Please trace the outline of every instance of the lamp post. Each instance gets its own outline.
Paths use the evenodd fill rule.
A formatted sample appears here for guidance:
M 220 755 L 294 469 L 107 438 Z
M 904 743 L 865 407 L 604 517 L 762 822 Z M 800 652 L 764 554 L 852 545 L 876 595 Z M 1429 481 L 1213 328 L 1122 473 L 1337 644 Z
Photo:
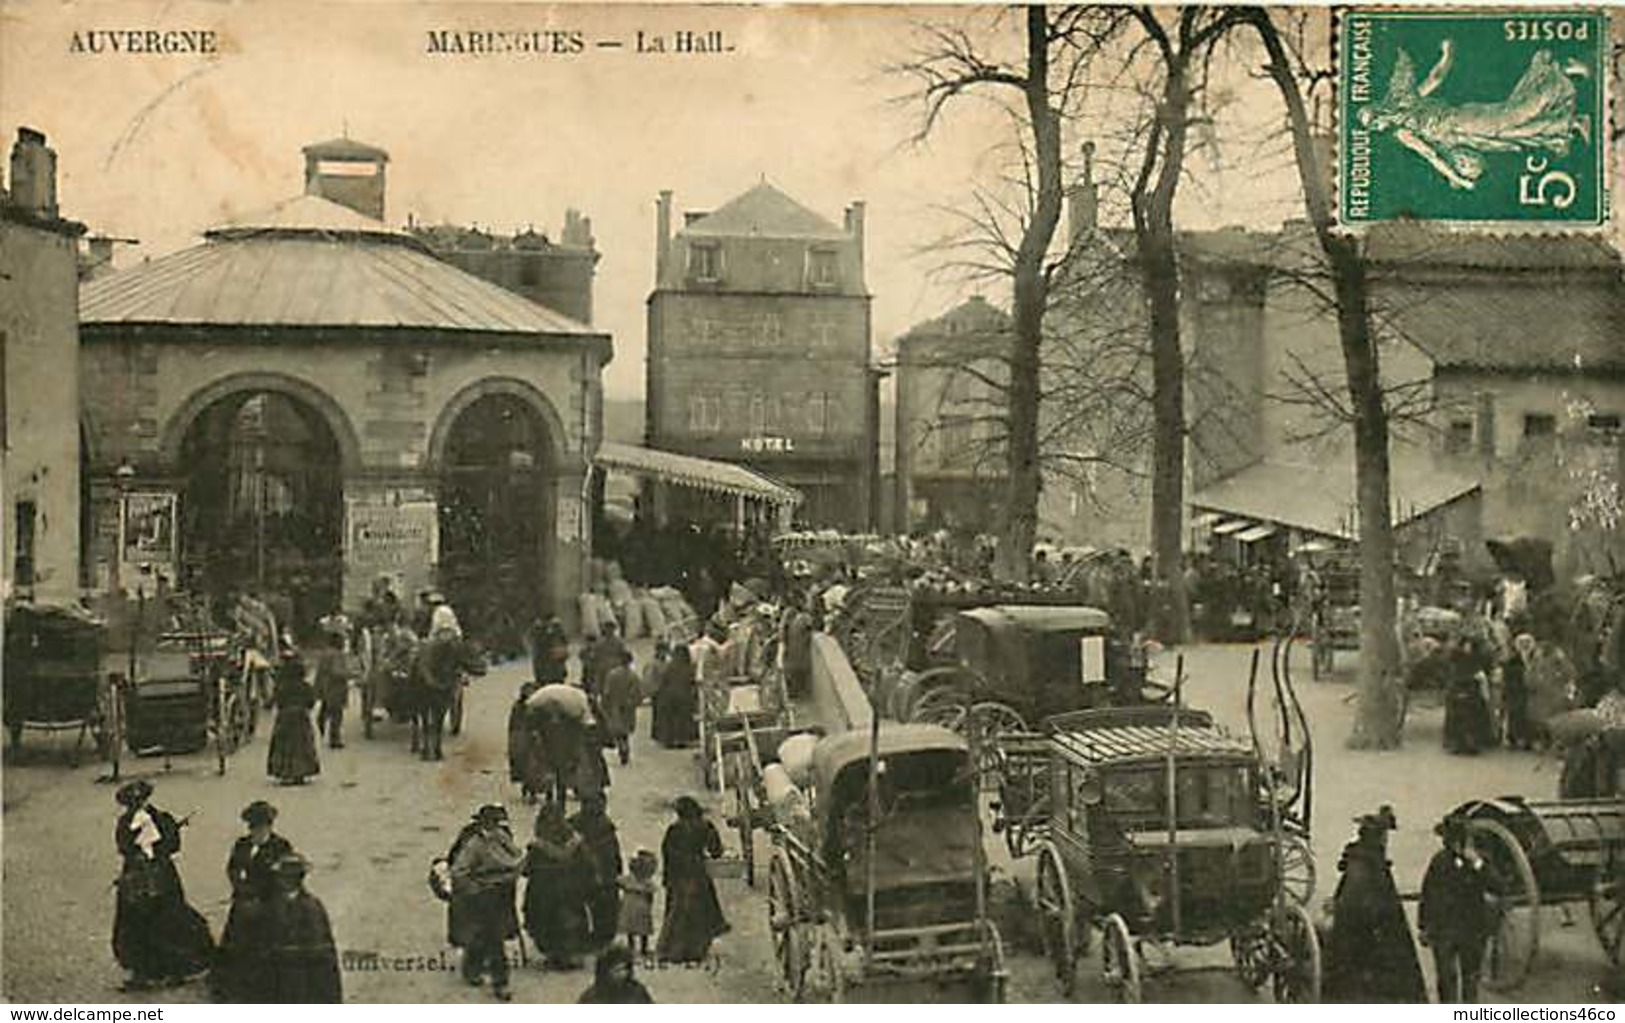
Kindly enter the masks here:
M 136 470 L 127 459 L 123 459 L 114 471 L 113 476 L 117 494 L 118 510 L 115 549 L 110 567 L 110 583 L 114 594 L 122 597 L 122 568 L 127 540 L 127 498 L 136 474 Z

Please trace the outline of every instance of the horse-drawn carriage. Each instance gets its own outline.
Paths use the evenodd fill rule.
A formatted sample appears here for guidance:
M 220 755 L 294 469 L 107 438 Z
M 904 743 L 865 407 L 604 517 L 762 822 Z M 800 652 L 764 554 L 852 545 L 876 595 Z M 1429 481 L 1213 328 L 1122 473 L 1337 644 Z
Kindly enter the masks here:
M 873 731 L 851 731 L 821 739 L 812 754 L 810 811 L 802 828 L 778 820 L 770 825 L 774 849 L 769 874 L 769 922 L 781 981 L 792 998 L 860 1001 L 918 1000 L 920 984 L 936 989 L 959 987 L 958 1000 L 1002 1001 L 1005 974 L 1001 939 L 987 912 L 987 876 L 978 817 L 976 776 L 966 739 L 938 726 L 883 723 Z
M 1525 978 L 1539 950 L 1542 907 L 1586 902 L 1594 930 L 1614 967 L 1625 965 L 1625 799 L 1537 800 L 1511 797 L 1470 802 L 1453 811 L 1466 819 L 1474 848 L 1484 858 L 1497 885 L 1498 924 L 1486 960 L 1486 983 L 1503 991 L 1517 987 Z
M 12 754 L 20 751 L 25 731 L 60 732 L 78 730 L 71 758 L 76 765 L 86 738 L 91 738 L 98 751 L 105 751 L 108 741 L 113 694 L 103 670 L 106 625 L 99 619 L 73 606 L 21 604 L 7 608 L 5 628 L 3 711 Z
M 1029 724 L 1066 711 L 1167 700 L 1169 688 L 1149 678 L 1145 654 L 1116 637 L 1110 615 L 1098 609 L 1071 605 L 996 605 L 960 612 L 955 618 L 956 665 L 920 675 L 908 700 L 907 719 L 959 729 L 974 728 L 990 749 L 1000 734 L 1031 732 Z
M 1228 940 L 1236 974 L 1253 989 L 1269 981 L 1277 1001 L 1316 1001 L 1319 995 L 1321 970 L 1319 941 L 1305 908 L 1310 895 L 1301 873 L 1308 858 L 1305 838 L 1287 829 L 1271 776 L 1256 747 L 1217 728 L 1207 713 L 1168 706 L 1079 711 L 1049 720 L 1045 746 L 1048 818 L 1037 861 L 1037 902 L 1045 948 L 1064 987 L 1071 992 L 1080 956 L 1089 951 L 1092 932 L 1099 930 L 1101 978 L 1122 1002 L 1140 1001 L 1147 946 L 1164 950 L 1158 969 L 1173 970 L 1171 951 L 1180 946 L 1210 946 Z

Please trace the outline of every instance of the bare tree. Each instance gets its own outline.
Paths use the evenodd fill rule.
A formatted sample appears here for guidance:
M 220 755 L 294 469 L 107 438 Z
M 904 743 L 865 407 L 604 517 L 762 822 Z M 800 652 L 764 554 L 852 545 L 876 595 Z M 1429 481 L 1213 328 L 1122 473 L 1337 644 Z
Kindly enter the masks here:
M 1348 417 L 1352 422 L 1355 446 L 1361 605 L 1361 667 L 1359 707 L 1350 745 L 1356 748 L 1394 748 L 1401 742 L 1399 654 L 1396 628 L 1395 545 L 1390 496 L 1389 418 L 1372 318 L 1371 289 L 1359 238 L 1336 232 L 1327 176 L 1312 128 L 1305 96 L 1303 61 L 1294 59 L 1270 9 L 1260 7 L 1238 8 L 1240 16 L 1254 28 L 1268 58 L 1266 68 L 1285 106 L 1308 217 L 1330 274 L 1346 380 Z
M 997 16 L 1001 23 L 1019 19 L 1022 32 L 1017 56 L 1007 59 L 995 54 L 995 43 L 948 22 L 922 26 L 923 43 L 914 57 L 891 69 L 914 80 L 924 117 L 916 138 L 925 140 L 949 107 L 968 95 L 991 95 L 1005 105 L 1015 129 L 1023 184 L 1016 202 L 988 190 L 978 194 L 974 219 L 987 229 L 976 247 L 983 263 L 1008 276 L 1012 294 L 1012 326 L 1008 360 L 1005 494 L 998 569 L 1005 578 L 1026 579 L 1037 528 L 1039 494 L 1042 486 L 1041 447 L 1042 348 L 1051 285 L 1064 259 L 1053 256 L 1062 213 L 1064 186 L 1063 121 L 1083 93 L 1086 67 L 1113 32 L 1120 14 L 1081 6 L 1056 7 L 1031 6 Z

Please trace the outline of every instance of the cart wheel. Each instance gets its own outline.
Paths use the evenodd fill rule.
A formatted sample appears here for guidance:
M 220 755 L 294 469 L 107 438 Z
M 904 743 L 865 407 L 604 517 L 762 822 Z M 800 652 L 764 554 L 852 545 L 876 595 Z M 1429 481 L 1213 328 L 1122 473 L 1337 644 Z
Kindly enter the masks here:
M 1625 964 L 1625 859 L 1616 859 L 1610 872 L 1605 866 L 1596 883 L 1590 898 L 1590 912 L 1593 925 L 1603 948 L 1615 968 Z
M 754 887 L 756 878 L 755 863 L 755 848 L 750 803 L 747 793 L 745 780 L 736 776 L 733 780 L 735 799 L 735 827 L 738 832 L 744 869 L 744 876 L 747 886 Z
M 962 715 L 960 723 L 979 751 L 977 767 L 985 783 L 1000 766 L 998 741 L 1001 736 L 1013 732 L 1025 732 L 1029 729 L 1023 717 L 1013 708 L 1001 702 L 989 701 L 974 704 L 966 715 Z
M 1272 921 L 1270 939 L 1278 954 L 1272 965 L 1272 993 L 1277 1003 L 1318 1003 L 1321 995 L 1322 963 L 1319 938 L 1304 906 L 1287 903 Z
M 1498 892 L 1500 921 L 1490 941 L 1486 959 L 1485 982 L 1491 989 L 1504 991 L 1516 988 L 1526 976 L 1539 949 L 1540 895 L 1531 865 L 1517 838 L 1503 825 L 1494 819 L 1470 819 L 1468 827 L 1474 846 L 1488 861 L 1502 880 L 1506 890 Z
M 1054 846 L 1046 843 L 1039 853 L 1036 896 L 1043 950 L 1051 962 L 1064 994 L 1070 998 L 1076 987 L 1077 944 L 1075 933 L 1077 929 L 1076 908 L 1062 860 Z
M 1250 990 L 1257 992 L 1269 976 L 1268 950 L 1269 946 L 1267 936 L 1257 931 L 1234 933 L 1229 940 L 1232 957 L 1239 978 Z
M 1316 867 L 1313 853 L 1306 838 L 1298 835 L 1287 835 L 1284 840 L 1281 855 L 1281 874 L 1280 883 L 1284 894 L 1294 905 L 1306 907 L 1312 903 L 1316 887 Z
M 921 695 L 915 702 L 909 718 L 910 722 L 935 724 L 957 730 L 964 719 L 968 701 L 968 692 L 957 685 L 943 685 L 931 689 Z
M 805 996 L 807 967 L 806 933 L 801 918 L 800 893 L 793 867 L 784 853 L 776 850 L 770 864 L 768 886 L 769 928 L 780 978 L 792 1000 L 799 1001 Z
M 1143 1000 L 1138 958 L 1127 925 L 1121 915 L 1113 913 L 1102 922 L 1102 954 L 1103 982 L 1115 993 L 1116 1001 L 1127 1004 L 1138 1004 Z

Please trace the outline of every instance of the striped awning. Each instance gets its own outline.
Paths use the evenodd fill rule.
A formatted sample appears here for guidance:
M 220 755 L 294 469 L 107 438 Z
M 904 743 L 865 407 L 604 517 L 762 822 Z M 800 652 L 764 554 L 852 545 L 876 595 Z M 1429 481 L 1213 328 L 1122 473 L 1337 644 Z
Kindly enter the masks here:
M 1228 536 L 1256 526 L 1254 522 L 1244 519 L 1232 519 L 1220 523 L 1213 528 L 1213 534 L 1219 536 Z
M 1244 530 L 1237 534 L 1238 541 L 1245 543 L 1253 543 L 1266 538 L 1275 534 L 1277 530 L 1275 526 L 1266 524 L 1260 524 Z
M 628 472 L 690 488 L 731 495 L 775 505 L 797 506 L 803 500 L 800 492 L 743 466 L 648 448 L 605 441 L 600 444 L 593 463 L 602 469 Z

